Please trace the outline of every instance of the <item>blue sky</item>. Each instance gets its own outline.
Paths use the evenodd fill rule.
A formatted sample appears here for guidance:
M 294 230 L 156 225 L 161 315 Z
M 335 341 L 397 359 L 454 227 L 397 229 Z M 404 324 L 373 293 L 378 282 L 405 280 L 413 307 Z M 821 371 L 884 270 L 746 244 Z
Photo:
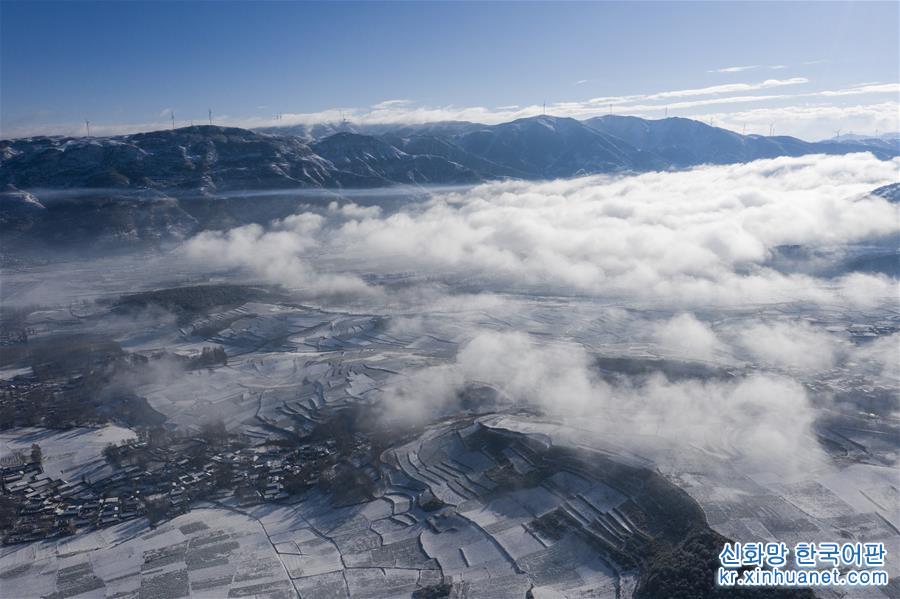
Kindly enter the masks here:
M 88 117 L 97 133 L 114 133 L 165 127 L 173 110 L 178 124 L 203 120 L 211 107 L 218 123 L 249 126 L 271 124 L 275 113 L 283 114 L 281 124 L 337 120 L 341 111 L 357 122 L 421 121 L 457 118 L 491 123 L 540 112 L 545 101 L 551 114 L 580 117 L 612 112 L 658 118 L 667 114 L 699 118 L 734 129 L 762 133 L 774 122 L 777 132 L 811 138 L 830 136 L 836 128 L 869 133 L 897 128 L 900 3 L 868 3 L 683 3 L 522 3 L 62 2 L 4 2 L 0 2 L 0 122 L 3 137 L 40 133 L 77 133 Z

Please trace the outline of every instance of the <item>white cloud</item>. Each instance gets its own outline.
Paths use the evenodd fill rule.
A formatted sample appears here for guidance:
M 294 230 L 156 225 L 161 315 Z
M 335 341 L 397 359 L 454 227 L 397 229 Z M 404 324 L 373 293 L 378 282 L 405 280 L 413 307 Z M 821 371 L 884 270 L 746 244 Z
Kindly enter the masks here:
M 350 294 L 357 295 L 371 295 L 376 293 L 354 274 L 326 274 L 314 269 L 303 255 L 317 245 L 316 234 L 321 231 L 323 218 L 315 214 L 303 213 L 277 221 L 267 230 L 256 224 L 239 227 L 226 232 L 206 231 L 191 239 L 184 247 L 185 256 L 189 259 L 220 268 L 235 268 L 249 271 L 266 281 L 289 284 L 293 287 L 303 289 L 313 296 Z
M 809 80 L 803 77 L 796 77 L 784 80 L 774 79 L 770 79 L 756 83 L 743 83 L 725 84 L 700 88 L 670 91 L 635 97 L 641 100 L 652 100 L 720 94 L 753 91 L 809 83 Z
M 348 218 L 353 218 L 357 219 L 378 217 L 381 213 L 381 209 L 378 205 L 368 206 L 361 206 L 355 203 L 347 203 L 340 205 L 335 200 L 328 205 L 329 212 L 334 213 L 338 213 Z
M 855 156 L 786 158 L 725 167 L 702 168 L 680 173 L 657 173 L 621 178 L 600 177 L 542 183 L 508 182 L 479 186 L 467 192 L 438 195 L 426 205 L 386 217 L 346 223 L 330 237 L 347 260 L 378 268 L 403 268 L 389 257 L 402 256 L 402 265 L 432 272 L 462 272 L 509 284 L 545 286 L 582 292 L 665 297 L 669 303 L 725 303 L 765 301 L 794 296 L 815 300 L 818 287 L 801 276 L 785 275 L 762 267 L 774 246 L 793 244 L 816 246 L 852 242 L 897 231 L 896 209 L 884 200 L 858 198 L 863 192 L 894 177 L 899 162 L 882 162 L 864 154 Z
M 869 377 L 882 377 L 890 385 L 895 385 L 900 379 L 900 332 L 877 338 L 869 343 L 863 344 L 855 350 L 852 357 L 856 362 L 856 366 L 866 371 Z M 900 406 L 896 409 L 900 412 Z
M 629 110 L 638 111 L 649 108 L 664 108 L 666 104 L 646 106 L 634 103 L 682 98 L 713 96 L 724 94 L 743 93 L 787 86 L 809 83 L 808 79 L 801 77 L 797 77 L 783 80 L 771 79 L 754 83 L 734 83 L 696 88 L 666 91 L 648 94 L 641 94 L 622 96 L 611 96 L 591 98 L 586 102 L 571 102 L 565 104 L 575 107 L 582 107 L 586 108 L 592 106 L 624 105 Z M 782 96 L 751 96 L 741 95 L 728 98 L 715 98 L 697 101 L 700 104 L 686 103 L 679 104 L 678 107 L 689 107 L 706 103 L 739 102 L 773 99 Z
M 386 100 L 374 105 L 372 108 L 377 110 L 382 109 L 387 109 L 406 106 L 413 104 L 413 101 L 408 99 L 395 99 L 393 100 Z
M 722 348 L 722 344 L 710 326 L 700 321 L 693 314 L 683 313 L 672 318 L 656 328 L 654 332 L 655 338 L 662 348 L 678 359 L 697 360 L 712 360 Z
M 547 113 L 557 116 L 584 118 L 606 114 L 612 105 L 615 113 L 649 117 L 658 117 L 676 110 L 678 115 L 708 120 L 708 116 L 697 111 L 706 106 L 756 103 L 769 105 L 760 110 L 787 111 L 802 111 L 809 106 L 795 103 L 814 99 L 834 101 L 855 96 L 898 95 L 898 83 L 867 83 L 836 90 L 823 90 L 790 94 L 757 94 L 749 92 L 778 89 L 810 83 L 804 76 L 648 93 L 558 102 L 546 106 Z M 481 106 L 421 106 L 408 99 L 394 99 L 384 101 L 367 108 L 334 108 L 311 113 L 281 112 L 278 121 L 271 117 L 238 118 L 227 115 L 215 115 L 214 124 L 252 128 L 305 124 L 336 123 L 345 118 L 356 124 L 412 124 L 456 120 L 493 124 L 543 114 L 544 108 L 542 104 L 489 107 Z M 71 123 L 5 127 L 5 134 L 15 137 L 26 135 L 78 135 L 83 133 L 83 123 Z M 158 121 L 138 124 L 106 124 L 92 121 L 92 132 L 96 135 L 124 134 L 157 129 L 165 126 Z M 831 130 L 807 120 L 802 127 L 795 127 L 793 121 L 787 120 L 779 129 L 780 133 L 815 139 L 823 138 Z M 742 113 L 729 112 L 717 115 L 715 119 L 717 125 L 743 131 Z M 893 111 L 882 130 L 900 129 L 899 102 L 892 101 Z M 837 112 L 847 107 L 828 103 L 827 107 Z M 206 123 L 205 113 L 196 119 L 196 123 Z M 176 122 L 180 126 L 188 124 L 189 118 Z M 768 132 L 768 123 L 759 131 Z M 787 102 L 795 102 L 793 106 L 783 106 Z
M 633 104 L 626 107 L 619 107 L 617 110 L 621 112 L 623 109 L 627 113 L 638 113 L 657 112 L 661 110 L 670 110 L 668 111 L 691 109 L 705 106 L 731 104 L 752 103 L 757 103 L 785 99 L 784 95 L 739 95 L 737 96 L 731 96 L 674 102 L 663 104 Z
M 462 348 L 454 364 L 424 369 L 411 376 L 401 377 L 382 394 L 388 417 L 410 419 L 452 406 L 464 381 L 480 382 L 500 390 L 500 394 L 519 405 L 531 405 L 582 430 L 586 429 L 664 464 L 681 457 L 681 453 L 700 450 L 727 460 L 739 459 L 753 467 L 786 474 L 821 462 L 823 456 L 810 430 L 815 416 L 803 387 L 787 378 L 768 375 L 755 375 L 731 381 L 689 381 L 672 382 L 659 375 L 638 383 L 611 384 L 601 379 L 593 367 L 591 357 L 582 347 L 571 344 L 539 344 L 523 333 L 479 332 Z
M 741 333 L 738 343 L 748 351 L 753 363 L 790 370 L 795 370 L 807 373 L 817 373 L 831 369 L 837 361 L 838 349 L 835 338 L 827 332 L 815 329 L 807 322 L 783 323 L 767 324 L 760 323 L 745 328 Z
M 876 132 L 897 131 L 900 127 L 900 103 L 892 101 L 878 103 L 850 105 L 812 104 L 756 108 L 737 112 L 705 112 L 694 116 L 703 120 L 714 119 L 718 126 L 749 134 L 768 135 L 769 125 L 775 123 L 775 135 L 791 135 L 806 139 L 818 140 L 834 137 L 836 129 L 842 129 L 844 133 L 854 132 L 862 134 L 872 134 Z
M 431 199 L 388 214 L 352 205 L 330 210 L 341 217 L 327 220 L 314 215 L 299 215 L 278 223 L 268 231 L 254 225 L 223 233 L 207 233 L 187 243 L 189 254 L 256 271 L 264 277 L 294 287 L 365 289 L 356 277 L 360 273 L 426 272 L 435 280 L 462 276 L 488 290 L 534 289 L 541 292 L 586 294 L 689 309 L 694 306 L 732 306 L 797 300 L 866 308 L 893 300 L 893 286 L 881 276 L 858 274 L 827 281 L 800 274 L 782 273 L 766 265 L 776 246 L 798 245 L 827 252 L 832 248 L 898 233 L 897 208 L 886 200 L 864 195 L 872 188 L 895 180 L 900 160 L 880 161 L 868 154 L 840 156 L 809 156 L 758 161 L 751 163 L 621 177 L 600 176 L 543 182 L 495 182 L 464 190 L 434 193 Z M 330 273 L 324 281 L 318 271 Z
M 733 66 L 720 68 L 707 71 L 709 73 L 734 73 L 747 71 L 761 68 L 762 65 L 749 65 L 747 66 Z
M 789 65 L 779 64 L 773 65 L 758 65 L 736 66 L 725 67 L 717 69 L 708 70 L 707 73 L 738 73 L 752 70 L 761 69 L 780 70 L 789 68 Z M 803 63 L 806 64 L 814 64 L 812 63 Z
M 789 94 L 756 94 L 751 92 L 780 89 L 810 83 L 804 76 L 785 79 L 771 79 L 749 83 L 740 83 L 621 96 L 610 96 L 548 104 L 545 112 L 556 116 L 584 118 L 606 114 L 611 105 L 616 113 L 659 118 L 667 109 L 670 115 L 676 110 L 679 115 L 709 120 L 697 110 L 709 106 L 741 104 L 782 104 L 801 100 L 838 98 L 859 95 L 876 95 L 895 92 L 890 84 L 862 85 L 836 90 L 828 90 Z M 501 106 L 492 108 L 480 106 L 419 106 L 409 103 L 399 104 L 383 103 L 368 109 L 347 109 L 342 113 L 345 117 L 358 124 L 422 123 L 455 120 L 494 124 L 542 114 L 545 110 L 542 104 Z M 283 114 L 278 124 L 308 124 L 339 121 L 341 112 L 335 109 L 316 113 Z M 809 133 L 815 123 L 801 131 L 793 131 L 791 121 L 787 118 L 780 130 L 782 134 L 802 134 L 811 139 L 823 138 L 825 130 L 820 127 L 817 132 Z M 893 113 L 886 129 L 900 129 L 899 102 L 891 102 Z M 716 124 L 737 122 L 739 113 L 722 113 L 716 117 Z M 793 106 L 765 109 L 770 110 L 804 110 L 808 105 L 798 104 Z M 275 124 L 269 121 L 241 122 L 245 126 L 263 126 Z M 828 104 L 833 111 L 838 112 L 846 107 Z M 739 123 L 729 128 L 740 132 L 744 126 Z
M 853 95 L 890 93 L 895 95 L 900 94 L 900 83 L 889 83 L 885 84 L 865 84 L 839 90 L 827 90 L 820 93 L 824 96 L 840 96 Z

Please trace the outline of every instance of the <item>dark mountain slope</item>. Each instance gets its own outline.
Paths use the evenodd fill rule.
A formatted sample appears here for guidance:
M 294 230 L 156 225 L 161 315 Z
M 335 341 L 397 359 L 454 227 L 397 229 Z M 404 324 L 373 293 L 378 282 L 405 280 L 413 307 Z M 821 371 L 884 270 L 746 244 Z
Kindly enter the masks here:
M 392 135 L 386 135 L 381 138 L 386 142 L 408 154 L 419 156 L 420 155 L 436 156 L 452 161 L 480 174 L 484 179 L 508 178 L 530 178 L 532 174 L 499 164 L 493 162 L 466 151 L 448 138 L 430 134 L 417 134 L 407 137 L 396 137 Z
M 339 133 L 312 144 L 312 150 L 332 164 L 336 170 L 386 184 L 395 183 L 428 184 L 466 184 L 481 181 L 483 177 L 478 173 L 460 164 L 443 157 L 425 153 L 415 155 L 409 154 L 378 138 L 350 133 Z
M 0 152 L 4 156 L 0 173 L 0 184 L 12 184 L 19 188 L 113 188 L 144 187 L 160 189 L 245 189 L 338 186 L 345 182 L 330 171 L 326 163 L 297 138 L 266 136 L 243 129 L 208 126 L 199 126 L 110 138 L 75 138 L 41 137 L 0 142 Z
M 880 158 L 887 158 L 897 154 L 889 149 L 874 147 L 861 144 L 826 142 L 811 143 L 787 136 L 766 137 L 755 135 L 743 135 L 693 120 L 681 118 L 670 118 L 658 120 L 646 120 L 635 117 L 608 115 L 585 120 L 583 124 L 597 131 L 620 138 L 635 148 L 655 154 L 672 167 L 681 168 L 703 164 L 729 164 L 782 156 L 796 156 L 815 153 L 838 154 L 866 151 L 871 151 Z
M 482 129 L 461 135 L 455 140 L 460 147 L 469 152 L 494 163 L 526 173 L 535 178 L 567 177 L 586 174 L 633 170 L 643 170 L 666 167 L 654 157 L 636 149 L 624 141 L 586 126 L 574 119 L 545 116 L 522 119 Z

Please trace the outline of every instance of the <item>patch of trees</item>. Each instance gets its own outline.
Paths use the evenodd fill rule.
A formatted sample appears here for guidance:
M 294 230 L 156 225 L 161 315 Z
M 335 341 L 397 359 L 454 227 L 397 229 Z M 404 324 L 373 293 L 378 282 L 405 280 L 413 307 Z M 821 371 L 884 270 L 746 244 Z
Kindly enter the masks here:
M 317 471 L 311 463 L 307 462 L 303 462 L 297 471 L 291 471 L 285 474 L 283 481 L 284 490 L 291 495 L 299 494 L 314 486 L 317 480 Z
M 158 448 L 166 446 L 170 441 L 172 437 L 172 433 L 161 426 L 140 427 L 137 431 L 138 440 L 145 443 L 152 448 Z
M 326 493 L 331 493 L 333 504 L 339 506 L 360 503 L 372 499 L 376 490 L 374 481 L 363 471 L 346 464 L 338 464 L 320 477 L 319 485 Z
M 214 490 L 227 490 L 231 489 L 234 473 L 234 469 L 232 465 L 228 463 L 220 463 L 215 465 L 212 471 L 212 485 Z
M 43 463 L 43 456 L 42 449 L 39 444 L 35 443 L 30 446 L 30 459 L 31 463 L 42 465 Z
M 337 451 L 341 455 L 347 455 L 353 450 L 355 439 L 354 435 L 356 419 L 351 410 L 342 410 L 337 412 L 329 419 L 316 425 L 309 435 L 309 440 L 314 443 L 322 443 L 333 441 Z
M 159 425 L 165 420 L 164 416 L 152 409 L 145 400 L 124 388 L 120 383 L 139 374 L 149 361 L 141 355 L 122 352 L 117 345 L 108 345 L 91 357 L 57 360 L 58 352 L 41 350 L 33 356 L 43 361 L 33 366 L 34 375 L 0 382 L 0 429 L 25 426 L 38 426 L 57 429 L 103 424 L 113 419 L 124 421 L 132 426 Z M 80 346 L 71 347 L 62 342 L 59 352 L 78 352 Z
M 90 371 L 109 364 L 124 355 L 124 352 L 116 341 L 104 337 L 85 335 L 62 335 L 52 337 L 38 343 L 29 343 L 27 361 L 36 376 L 44 379 L 69 375 L 86 371 Z
M 188 369 L 210 368 L 216 366 L 223 365 L 227 365 L 227 355 L 225 349 L 220 346 L 212 347 L 204 346 L 200 354 L 189 358 L 187 364 Z
M 434 495 L 429 489 L 422 493 L 419 499 L 422 509 L 427 512 L 430 512 L 438 510 L 442 508 L 447 504 Z
M 107 462 L 114 466 L 119 467 L 121 464 L 123 456 L 123 448 L 113 443 L 111 443 L 106 445 L 102 451 L 103 456 Z
M 203 423 L 200 428 L 200 437 L 213 447 L 219 446 L 228 441 L 229 435 L 223 420 L 220 418 L 214 418 Z
M 10 495 L 0 495 L 0 530 L 7 530 L 11 529 L 17 518 L 17 503 Z
M 718 555 L 727 539 L 709 529 L 696 530 L 675 546 L 662 542 L 654 543 L 650 553 L 641 565 L 641 575 L 634 595 L 635 599 L 654 599 L 660 597 L 675 599 L 705 599 L 709 598 L 736 599 L 814 599 L 814 593 L 807 589 L 777 589 L 771 588 L 759 589 L 718 587 L 715 582 L 715 574 L 719 566 Z
M 126 312 L 135 312 L 154 306 L 160 307 L 177 315 L 182 322 L 196 314 L 203 313 L 213 308 L 222 308 L 235 307 L 266 296 L 268 292 L 263 288 L 247 286 L 222 284 L 220 285 L 199 285 L 166 289 L 123 295 L 114 306 L 115 311 Z
M 160 522 L 164 520 L 167 516 L 170 505 L 168 498 L 162 495 L 153 497 L 149 497 L 144 500 L 144 505 L 145 513 L 151 526 L 155 526 Z
M 72 387 L 62 391 L 42 385 L 31 386 L 31 387 L 5 391 L 0 398 L 0 429 L 6 429 L 25 426 L 39 426 L 48 428 L 65 429 L 76 426 L 104 423 L 107 419 L 97 414 L 91 400 L 80 401 L 84 396 L 80 393 L 81 386 Z
M 572 529 L 571 522 L 566 519 L 563 515 L 562 510 L 556 509 L 532 521 L 532 527 L 546 537 L 555 540 L 559 540 L 565 535 L 567 531 Z
M 313 444 L 327 444 L 334 448 L 335 454 L 340 457 L 346 458 L 359 451 L 361 444 L 365 441 L 369 443 L 368 453 L 375 459 L 385 449 L 391 445 L 391 438 L 387 436 L 379 436 L 373 428 L 375 419 L 366 406 L 354 406 L 333 412 L 327 420 L 319 423 L 306 435 L 297 434 Z
M 413 599 L 442 599 L 450 596 L 452 590 L 452 586 L 450 583 L 443 582 L 436 584 L 427 586 L 415 590 L 412 595 Z

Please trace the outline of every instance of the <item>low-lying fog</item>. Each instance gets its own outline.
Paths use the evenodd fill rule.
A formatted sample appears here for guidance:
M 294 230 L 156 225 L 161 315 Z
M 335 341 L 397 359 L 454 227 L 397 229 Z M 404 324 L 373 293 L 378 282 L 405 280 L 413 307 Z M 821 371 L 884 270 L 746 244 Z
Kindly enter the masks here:
M 380 392 L 387 417 L 421 421 L 453 409 L 463 388 L 472 381 L 491 385 L 512 403 L 536 407 L 553 416 L 572 418 L 599 435 L 632 432 L 636 452 L 692 446 L 715 451 L 724 438 L 750 461 L 769 461 L 779 455 L 778 467 L 789 471 L 820 463 L 823 453 L 814 431 L 817 418 L 834 411 L 879 411 L 882 417 L 896 418 L 898 407 L 849 404 L 829 393 L 813 394 L 810 384 L 843 373 L 896 387 L 900 372 L 897 279 L 890 273 L 848 268 L 859 255 L 896 253 L 900 230 L 897 205 L 867 192 L 898 180 L 899 159 L 883 162 L 867 154 L 772 159 L 745 164 L 630 176 L 598 176 L 546 182 L 494 182 L 466 189 L 433 190 L 420 201 L 388 207 L 344 195 L 325 208 L 299 213 L 269 224 L 203 232 L 164 254 L 60 264 L 7 272 L 2 292 L 6 304 L 57 303 L 209 279 L 277 284 L 291 291 L 299 301 L 325 308 L 389 316 L 392 330 L 439 334 L 459 345 L 455 358 L 409 369 Z M 596 360 L 625 355 L 698 362 L 711 366 L 716 376 L 679 378 L 660 373 L 628 377 L 605 377 Z M 847 331 L 854 323 L 888 328 L 874 340 L 864 341 Z

